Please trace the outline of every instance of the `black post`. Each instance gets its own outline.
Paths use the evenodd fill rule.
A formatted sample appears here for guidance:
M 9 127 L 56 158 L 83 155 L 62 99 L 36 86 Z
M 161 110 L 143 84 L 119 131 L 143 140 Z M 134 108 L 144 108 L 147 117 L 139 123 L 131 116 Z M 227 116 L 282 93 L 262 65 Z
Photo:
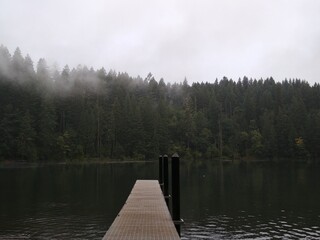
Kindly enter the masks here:
M 179 156 L 176 152 L 172 157 L 172 218 L 175 224 L 176 229 L 180 237 L 180 226 L 181 222 L 180 213 L 180 166 L 179 162 L 180 162 Z
M 163 193 L 163 159 L 162 155 L 159 155 L 159 183 L 162 191 Z
M 164 179 L 163 191 L 166 203 L 169 209 L 169 191 L 168 186 L 169 182 L 168 169 L 168 157 L 169 156 L 165 155 L 163 157 L 163 168 L 164 166 L 163 173 L 164 177 L 163 181 Z

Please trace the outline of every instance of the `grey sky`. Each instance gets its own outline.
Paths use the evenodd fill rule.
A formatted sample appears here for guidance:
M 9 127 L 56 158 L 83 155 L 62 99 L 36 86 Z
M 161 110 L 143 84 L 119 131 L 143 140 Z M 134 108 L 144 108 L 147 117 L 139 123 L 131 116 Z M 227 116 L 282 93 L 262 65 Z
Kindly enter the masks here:
M 320 0 L 314 0 L 166 0 L 67 0 L 0 0 L 0 43 L 8 47 L 11 54 L 18 45 L 24 55 L 30 54 L 35 63 L 43 56 L 50 64 L 57 62 L 61 70 L 66 63 L 73 68 L 79 64 L 101 68 L 112 69 L 122 72 L 127 72 L 134 77 L 138 75 L 144 77 L 151 71 L 158 81 L 162 76 L 166 82 L 181 82 L 186 76 L 189 82 L 213 81 L 226 76 L 235 80 L 245 75 L 257 79 L 272 76 L 279 81 L 289 78 L 298 78 L 306 80 L 311 83 L 320 82 Z

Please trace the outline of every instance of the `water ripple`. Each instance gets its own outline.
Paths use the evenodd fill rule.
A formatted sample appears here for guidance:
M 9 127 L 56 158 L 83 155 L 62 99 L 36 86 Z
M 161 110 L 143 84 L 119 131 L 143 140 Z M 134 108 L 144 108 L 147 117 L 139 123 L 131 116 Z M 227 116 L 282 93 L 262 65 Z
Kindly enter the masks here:
M 22 219 L 16 219 L 14 226 L 8 226 L 7 230 L 1 231 L 0 234 L 0 239 L 39 239 L 43 240 L 68 239 L 101 239 L 107 229 L 107 225 L 102 230 L 100 223 L 105 221 L 104 217 L 96 216 L 92 217 L 84 216 L 71 215 L 65 216 L 46 216 L 44 214 L 38 217 L 29 217 Z
M 222 216 L 209 216 L 204 220 L 197 222 L 188 223 L 188 219 L 185 219 L 186 224 L 184 226 L 182 232 L 182 239 L 256 239 L 260 240 L 267 239 L 320 239 L 320 231 L 318 226 L 311 226 L 306 227 L 303 223 L 291 222 L 293 221 L 282 217 L 279 219 L 264 219 L 260 216 L 249 215 L 245 217 L 243 216 L 229 217 L 231 216 L 220 215 Z M 300 221 L 297 217 L 296 221 Z

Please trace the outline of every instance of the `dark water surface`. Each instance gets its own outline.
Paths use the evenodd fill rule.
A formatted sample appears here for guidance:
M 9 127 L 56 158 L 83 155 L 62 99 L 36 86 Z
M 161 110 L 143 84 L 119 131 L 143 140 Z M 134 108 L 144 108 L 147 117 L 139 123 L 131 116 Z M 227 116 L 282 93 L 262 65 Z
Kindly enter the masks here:
M 181 197 L 182 201 L 181 210 L 185 223 L 182 229 L 182 239 L 320 239 L 320 166 L 308 164 L 288 163 L 277 164 L 267 163 L 237 164 L 227 163 L 221 164 L 205 162 L 184 162 L 181 167 Z M 124 203 L 136 179 L 157 179 L 157 163 L 147 163 L 98 164 L 84 165 L 58 165 L 14 167 L 0 166 L 0 239 L 101 239 Z

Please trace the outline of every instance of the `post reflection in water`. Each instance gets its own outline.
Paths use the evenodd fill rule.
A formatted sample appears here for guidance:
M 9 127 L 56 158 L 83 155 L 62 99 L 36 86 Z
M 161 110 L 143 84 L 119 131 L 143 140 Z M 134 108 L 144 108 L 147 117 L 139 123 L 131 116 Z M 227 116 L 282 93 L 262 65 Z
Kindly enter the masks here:
M 181 215 L 185 222 L 182 228 L 182 239 L 295 239 L 299 238 L 320 239 L 320 167 L 316 165 L 292 163 L 235 163 L 227 162 L 185 161 L 181 160 Z M 142 163 L 93 164 L 81 165 L 11 166 L 0 167 L 0 239 L 101 239 L 117 215 L 129 194 L 136 179 L 156 179 L 158 175 L 158 161 Z

